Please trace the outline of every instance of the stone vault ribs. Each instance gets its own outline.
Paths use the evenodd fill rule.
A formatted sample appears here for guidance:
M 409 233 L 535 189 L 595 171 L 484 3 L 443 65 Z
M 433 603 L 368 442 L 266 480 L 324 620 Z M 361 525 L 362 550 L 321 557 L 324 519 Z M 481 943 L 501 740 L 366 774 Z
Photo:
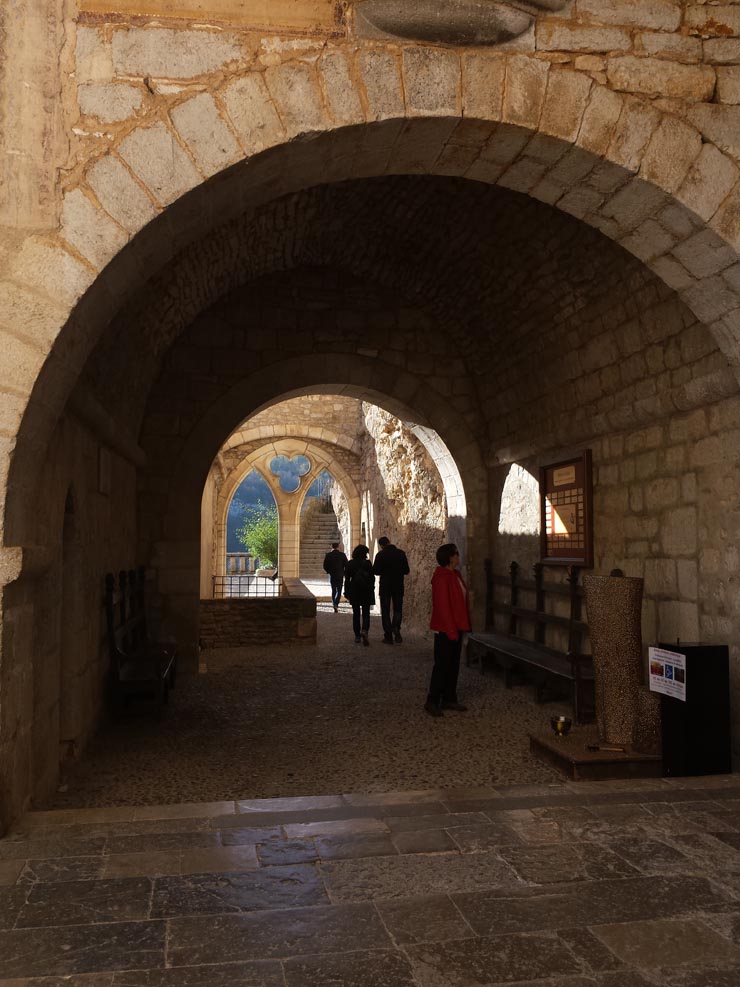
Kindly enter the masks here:
M 530 28 L 539 12 L 561 10 L 566 0 L 521 0 L 517 2 L 501 2 L 497 0 L 417 0 L 412 4 L 405 0 L 360 0 L 355 5 L 355 27 L 360 37 L 381 37 L 388 36 L 456 45 L 474 45 L 495 46 L 511 40 L 523 34 Z

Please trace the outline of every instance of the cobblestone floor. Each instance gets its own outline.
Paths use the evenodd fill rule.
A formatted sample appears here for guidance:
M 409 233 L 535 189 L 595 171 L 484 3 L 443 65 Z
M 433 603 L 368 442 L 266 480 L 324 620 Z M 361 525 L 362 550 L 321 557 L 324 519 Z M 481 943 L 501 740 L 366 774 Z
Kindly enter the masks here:
M 462 667 L 459 696 L 469 707 L 469 713 L 450 713 L 433 721 L 422 709 L 431 668 L 431 634 L 409 634 L 401 645 L 383 646 L 379 617 L 372 617 L 371 647 L 355 646 L 349 607 L 335 616 L 328 605 L 321 605 L 318 647 L 266 647 L 262 650 L 217 650 L 204 653 L 208 674 L 180 678 L 171 705 L 161 723 L 147 710 L 135 711 L 105 729 L 78 763 L 71 766 L 53 805 L 57 807 L 102 806 L 362 792 L 378 792 L 556 781 L 559 776 L 529 755 L 527 732 L 548 729 L 551 713 L 567 711 L 567 703 L 534 704 L 529 686 L 506 691 L 499 676 Z
M 740 779 L 732 776 L 668 781 L 565 783 L 305 798 L 37 812 L 26 817 L 0 845 L 0 987 L 424 987 L 738 987 L 740 979 Z

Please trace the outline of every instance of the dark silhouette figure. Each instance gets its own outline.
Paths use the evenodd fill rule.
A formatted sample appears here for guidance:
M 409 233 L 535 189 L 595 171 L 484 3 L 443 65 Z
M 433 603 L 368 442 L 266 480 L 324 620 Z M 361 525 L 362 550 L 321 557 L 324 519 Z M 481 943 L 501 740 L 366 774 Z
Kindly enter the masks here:
M 380 549 L 374 560 L 373 570 L 379 577 L 379 591 L 383 632 L 384 630 L 384 644 L 402 643 L 401 628 L 403 613 L 404 579 L 410 572 L 406 554 L 391 543 L 387 537 L 383 536 L 377 541 Z
M 353 615 L 353 628 L 355 636 L 355 643 L 369 645 L 368 634 L 370 623 L 370 609 L 375 603 L 375 578 L 372 566 L 368 558 L 369 550 L 366 545 L 359 545 L 352 551 L 352 559 L 347 565 L 345 572 L 345 595 L 352 605 Z
M 344 574 L 345 568 L 347 564 L 347 557 L 343 552 L 339 551 L 339 542 L 333 542 L 331 550 L 325 556 L 323 564 L 324 571 L 329 575 L 334 613 L 338 612 L 339 603 L 341 599 Z

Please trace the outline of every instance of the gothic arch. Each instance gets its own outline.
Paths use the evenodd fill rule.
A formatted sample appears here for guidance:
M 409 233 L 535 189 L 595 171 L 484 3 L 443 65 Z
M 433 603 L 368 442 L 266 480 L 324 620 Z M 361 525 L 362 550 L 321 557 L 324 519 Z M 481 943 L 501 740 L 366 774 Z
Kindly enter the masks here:
M 226 525 L 229 506 L 240 483 L 252 470 L 257 470 L 270 486 L 278 508 L 280 524 L 280 567 L 282 574 L 290 577 L 299 575 L 299 550 L 300 532 L 299 528 L 301 509 L 309 486 L 323 469 L 328 469 L 342 488 L 349 507 L 351 532 L 359 532 L 360 495 L 352 478 L 338 461 L 330 457 L 324 449 L 309 441 L 287 436 L 281 436 L 250 450 L 241 463 L 226 476 L 219 492 L 216 505 L 216 546 L 215 559 L 222 572 L 226 554 Z M 281 496 L 273 477 L 268 476 L 264 467 L 269 458 L 291 452 L 297 448 L 311 460 L 312 466 L 296 494 Z M 201 559 L 201 567 L 208 561 Z M 204 516 L 202 524 L 208 522 Z

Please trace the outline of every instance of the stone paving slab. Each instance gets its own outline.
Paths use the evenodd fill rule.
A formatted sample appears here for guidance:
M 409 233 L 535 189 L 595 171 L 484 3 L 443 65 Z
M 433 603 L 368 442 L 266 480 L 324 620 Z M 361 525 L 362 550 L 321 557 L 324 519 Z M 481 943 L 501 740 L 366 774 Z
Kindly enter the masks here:
M 282 801 L 264 808 L 252 799 L 247 813 L 227 812 L 212 803 L 156 808 L 157 818 L 100 818 L 100 809 L 72 811 L 73 820 L 26 817 L 0 845 L 0 987 L 297 987 L 647 987 L 737 987 L 740 982 L 740 780 L 729 777 L 685 787 L 611 785 L 578 794 L 561 785 L 511 790 L 508 795 L 481 787 L 457 801 L 456 792 L 392 793 L 350 804 L 345 795 Z M 460 809 L 459 801 L 473 802 L 477 808 Z

